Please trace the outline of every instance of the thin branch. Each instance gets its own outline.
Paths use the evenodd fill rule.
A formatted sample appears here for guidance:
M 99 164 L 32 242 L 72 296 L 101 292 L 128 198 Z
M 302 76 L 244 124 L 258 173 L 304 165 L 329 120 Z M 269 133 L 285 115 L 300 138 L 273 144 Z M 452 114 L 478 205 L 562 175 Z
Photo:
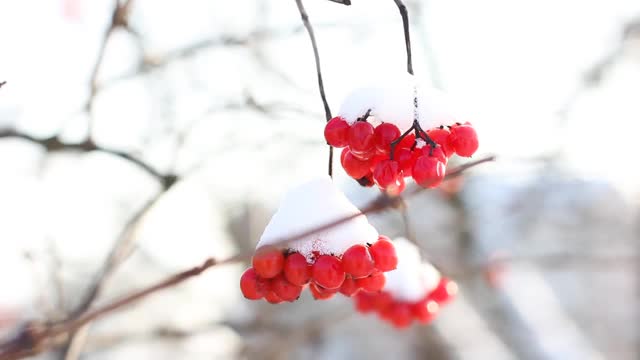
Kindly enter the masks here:
M 1 81 L 0 84 L 0 88 L 1 88 L 8 82 L 4 81 Z
M 351 0 L 328 0 L 330 1 L 344 5 L 348 5 L 347 6 L 351 5 Z
M 400 14 L 402 18 L 404 35 L 406 48 L 407 58 L 407 72 L 412 75 L 414 74 L 413 70 L 412 61 L 411 44 L 409 26 L 409 22 L 407 9 L 402 0 L 394 0 L 395 3 L 399 10 Z
M 113 155 L 129 162 L 140 168 L 159 181 L 164 189 L 170 188 L 177 180 L 177 176 L 173 174 L 162 174 L 150 165 L 126 152 L 99 146 L 89 139 L 80 143 L 68 143 L 61 140 L 58 136 L 54 136 L 46 138 L 37 138 L 28 134 L 9 129 L 7 130 L 0 130 L 0 138 L 17 138 L 32 142 L 43 146 L 47 152 L 53 152 L 71 150 L 75 150 L 85 152 L 97 151 Z
M 199 275 L 208 269 L 215 266 L 233 263 L 251 258 L 253 251 L 247 251 L 220 261 L 210 257 L 201 265 L 176 274 L 152 286 L 138 290 L 96 309 L 90 310 L 84 313 L 61 322 L 50 324 L 29 324 L 14 338 L 0 345 L 0 360 L 10 360 L 19 359 L 37 354 L 57 345 L 54 339 L 67 336 L 81 327 L 99 318 L 119 309 L 132 304 L 154 293 L 171 287 L 191 278 Z M 382 193 L 359 213 L 333 221 L 301 233 L 280 239 L 273 245 L 282 245 L 344 223 L 364 214 L 379 212 L 388 208 L 398 206 L 397 198 L 392 198 Z M 447 174 L 446 178 L 451 178 L 459 176 L 467 169 L 485 162 L 492 161 L 494 157 L 490 156 L 459 167 Z M 407 195 L 416 194 L 425 189 L 421 188 Z
M 128 258 L 133 246 L 133 242 L 135 238 L 131 233 L 141 220 L 167 191 L 161 191 L 156 196 L 151 199 L 129 219 L 122 230 L 118 239 L 114 244 L 108 257 L 90 289 L 86 294 L 83 300 L 69 316 L 74 317 L 79 316 L 87 311 L 97 299 L 121 263 Z M 86 342 L 89 328 L 89 323 L 71 334 L 69 340 L 63 353 L 63 360 L 69 360 L 78 359 Z
M 325 113 L 325 118 L 327 122 L 332 118 L 331 111 L 326 98 L 322 76 L 319 52 L 313 28 L 310 22 L 302 1 L 303 0 L 296 0 L 296 2 L 302 21 L 308 33 L 313 50 L 316 68 L 318 84 L 319 90 Z M 329 150 L 328 173 L 331 177 L 333 173 L 333 147 L 329 145 Z
M 95 63 L 90 74 L 90 93 L 86 105 L 86 109 L 89 114 L 88 133 L 88 138 L 92 140 L 94 123 L 93 123 L 92 112 L 96 96 L 99 88 L 97 80 L 99 72 L 104 60 L 105 51 L 108 41 L 115 30 L 120 27 L 128 29 L 128 17 L 134 0 L 125 0 L 121 5 L 120 0 L 114 0 L 115 3 L 109 26 L 106 30 L 99 48 Z

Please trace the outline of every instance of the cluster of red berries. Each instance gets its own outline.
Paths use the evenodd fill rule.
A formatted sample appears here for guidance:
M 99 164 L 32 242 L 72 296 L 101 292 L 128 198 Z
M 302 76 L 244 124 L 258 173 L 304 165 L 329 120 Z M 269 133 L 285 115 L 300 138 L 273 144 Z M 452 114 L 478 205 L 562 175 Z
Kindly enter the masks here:
M 335 117 L 326 124 L 324 131 L 325 138 L 328 144 L 337 148 L 344 148 L 340 156 L 341 163 L 347 174 L 364 186 L 372 186 L 374 183 L 383 190 L 397 195 L 405 189 L 405 177 L 412 177 L 418 185 L 428 188 L 436 187 L 444 180 L 446 164 L 454 153 L 460 156 L 468 157 L 474 154 L 479 145 L 476 131 L 470 123 L 457 123 L 451 126 L 434 128 L 427 131 L 422 130 L 418 122 L 415 120 L 411 128 L 402 134 L 396 125 L 389 123 L 382 123 L 375 127 L 366 120 L 366 116 L 350 125 L 343 117 Z
M 391 293 L 384 291 L 376 293 L 359 292 L 354 298 L 356 310 L 361 313 L 367 313 L 376 312 L 381 319 L 391 324 L 397 328 L 406 328 L 415 320 L 422 324 L 428 324 L 435 318 L 441 306 L 449 302 L 454 298 L 458 291 L 458 287 L 456 283 L 446 278 L 442 278 L 435 288 L 418 301 L 411 302 L 395 299 Z
M 252 259 L 252 267 L 245 271 L 240 280 L 240 287 L 245 298 L 252 300 L 258 300 L 263 298 L 270 303 L 275 304 L 285 301 L 293 302 L 298 299 L 304 287 L 308 285 L 311 292 L 315 299 L 322 300 L 331 298 L 335 293 L 339 292 L 347 296 L 352 296 L 361 290 L 372 292 L 380 291 L 385 285 L 385 280 L 384 272 L 394 270 L 397 266 L 398 259 L 392 242 L 386 237 L 381 235 L 375 243 L 367 246 L 359 244 L 353 245 L 343 253 L 341 257 L 330 255 L 314 253 L 313 263 L 309 264 L 305 256 L 297 252 L 285 252 L 273 246 L 263 246 L 257 250 Z

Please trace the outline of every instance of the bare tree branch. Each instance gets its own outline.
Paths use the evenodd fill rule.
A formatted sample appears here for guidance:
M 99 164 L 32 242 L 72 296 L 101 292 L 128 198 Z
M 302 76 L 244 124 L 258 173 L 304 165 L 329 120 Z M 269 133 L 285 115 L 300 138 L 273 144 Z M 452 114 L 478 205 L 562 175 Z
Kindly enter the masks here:
M 80 143 L 68 143 L 61 140 L 58 136 L 54 136 L 46 138 L 37 138 L 31 135 L 8 129 L 9 130 L 0 130 L 0 138 L 17 138 L 32 142 L 43 146 L 47 152 L 52 152 L 72 150 L 86 152 L 97 151 L 109 154 L 123 159 L 137 166 L 159 181 L 164 189 L 170 188 L 177 181 L 177 176 L 173 174 L 163 174 L 156 170 L 149 164 L 125 152 L 96 145 L 91 139 L 85 141 Z
M 407 9 L 402 0 L 394 0 L 395 3 L 399 10 L 400 14 L 402 18 L 404 35 L 406 48 L 407 58 L 407 73 L 414 75 L 412 61 L 411 44 L 409 26 L 409 22 Z
M 134 0 L 126 0 L 122 3 L 118 0 L 114 0 L 115 2 L 114 8 L 111 17 L 111 21 L 105 33 L 99 48 L 95 63 L 92 69 L 90 77 L 90 93 L 86 105 L 86 109 L 89 114 L 88 135 L 89 139 L 92 139 L 94 123 L 93 122 L 92 112 L 96 95 L 99 89 L 97 78 L 104 59 L 105 51 L 109 39 L 117 28 L 123 28 L 128 29 L 128 17 Z
M 1 81 L 0 84 L 0 88 L 1 88 L 8 82 L 4 81 Z
M 319 90 L 325 113 L 325 117 L 327 122 L 332 118 L 331 111 L 326 98 L 322 76 L 319 52 L 314 32 L 303 4 L 301 0 L 295 0 L 303 23 L 309 35 L 313 50 L 316 68 Z M 332 177 L 333 171 L 333 147 L 329 145 L 328 175 Z
M 344 5 L 348 5 L 347 6 L 351 5 L 351 0 L 328 0 L 330 1 Z
M 37 354 L 58 345 L 60 337 L 65 338 L 81 327 L 99 318 L 136 302 L 154 293 L 171 287 L 200 274 L 212 267 L 237 262 L 251 258 L 253 251 L 247 251 L 219 261 L 212 258 L 207 258 L 202 265 L 183 271 L 149 287 L 138 290 L 96 309 L 90 310 L 61 322 L 50 324 L 43 324 L 31 323 L 24 327 L 17 336 L 4 343 L 0 344 L 0 360 L 10 360 L 19 359 Z M 392 198 L 382 193 L 359 213 L 330 222 L 307 231 L 277 240 L 276 245 L 282 245 L 341 224 L 349 221 L 363 214 L 379 212 L 391 207 L 398 206 L 397 198 Z M 446 178 L 451 178 L 459 176 L 467 169 L 480 164 L 494 160 L 494 156 L 489 156 L 454 169 L 447 174 Z M 425 189 L 419 188 L 407 195 L 414 195 Z

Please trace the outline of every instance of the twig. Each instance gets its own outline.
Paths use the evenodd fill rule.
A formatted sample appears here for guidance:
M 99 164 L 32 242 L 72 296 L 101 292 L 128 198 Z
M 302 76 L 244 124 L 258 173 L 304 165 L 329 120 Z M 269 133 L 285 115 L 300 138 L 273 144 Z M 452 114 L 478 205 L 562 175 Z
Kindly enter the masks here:
M 79 316 L 90 308 L 102 292 L 104 288 L 117 268 L 129 256 L 135 237 L 130 234 L 140 221 L 167 191 L 161 191 L 156 196 L 151 199 L 128 220 L 123 229 L 118 239 L 113 246 L 108 257 L 90 289 L 86 294 L 83 300 L 70 315 L 70 317 Z M 63 360 L 71 360 L 78 359 L 86 342 L 89 327 L 89 323 L 70 335 L 70 339 L 63 353 Z
M 99 318 L 119 309 L 132 304 L 154 293 L 171 287 L 191 278 L 199 275 L 208 269 L 214 266 L 233 263 L 248 259 L 252 256 L 253 252 L 247 251 L 217 262 L 214 258 L 209 258 L 201 265 L 174 275 L 152 286 L 135 291 L 128 295 L 102 306 L 61 322 L 50 324 L 38 324 L 32 323 L 28 325 L 14 338 L 0 345 L 0 360 L 12 360 L 22 358 L 40 353 L 56 345 L 55 338 L 68 335 L 83 326 Z M 282 245 L 341 224 L 364 214 L 378 212 L 397 205 L 396 198 L 392 198 L 382 193 L 359 213 L 336 220 L 309 230 L 302 233 L 280 239 L 273 245 Z M 451 178 L 459 176 L 467 169 L 485 162 L 494 160 L 494 156 L 490 156 L 459 167 L 447 174 L 446 178 Z M 421 188 L 407 195 L 415 194 L 425 189 Z
M 128 16 L 134 0 L 125 0 L 121 5 L 120 0 L 114 0 L 115 2 L 114 8 L 111 17 L 111 21 L 104 35 L 98 51 L 97 57 L 90 75 L 90 93 L 86 105 L 86 109 L 89 114 L 88 133 L 89 139 L 92 139 L 94 126 L 92 114 L 93 107 L 96 95 L 99 89 L 97 80 L 99 72 L 103 62 L 106 48 L 109 39 L 115 30 L 120 27 L 128 29 Z
M 407 9 L 402 0 L 394 0 L 395 3 L 399 10 L 400 14 L 402 18 L 404 35 L 406 48 L 407 58 L 407 72 L 412 75 L 414 74 L 413 70 L 412 61 L 411 44 L 409 26 L 409 22 Z
M 54 152 L 68 150 L 76 150 L 86 152 L 97 151 L 109 154 L 123 159 L 137 166 L 159 181 L 164 189 L 170 188 L 177 180 L 177 176 L 173 174 L 162 174 L 150 165 L 126 152 L 99 146 L 89 139 L 80 143 L 68 143 L 61 140 L 58 136 L 54 136 L 46 138 L 37 138 L 33 136 L 13 130 L 0 130 L 0 138 L 17 138 L 29 141 L 43 146 L 47 152 Z
M 301 0 L 296 0 L 296 2 L 302 21 L 309 35 L 313 50 L 316 68 L 318 84 L 319 90 L 325 113 L 325 118 L 327 122 L 332 118 L 331 111 L 326 98 L 321 69 L 320 58 L 317 44 L 313 29 L 303 4 Z M 329 145 L 328 175 L 332 177 L 333 171 L 333 147 Z
M 2 88 L 7 82 L 6 81 L 2 81 L 1 83 L 0 81 L 0 88 Z
M 348 5 L 347 6 L 351 5 L 351 0 L 328 0 L 330 1 L 344 5 Z

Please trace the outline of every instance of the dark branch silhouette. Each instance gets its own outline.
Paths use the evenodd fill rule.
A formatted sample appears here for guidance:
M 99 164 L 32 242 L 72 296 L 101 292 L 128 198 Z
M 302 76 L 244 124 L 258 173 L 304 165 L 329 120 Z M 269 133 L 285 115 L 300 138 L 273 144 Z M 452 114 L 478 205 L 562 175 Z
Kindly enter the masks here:
M 402 18 L 404 35 L 406 48 L 407 58 L 407 73 L 414 75 L 412 61 L 411 44 L 409 26 L 409 22 L 407 9 L 402 0 L 394 0 L 394 1 L 398 8 Z
M 319 90 L 325 113 L 325 118 L 327 122 L 332 118 L 331 111 L 326 98 L 322 76 L 319 52 L 314 32 L 303 4 L 301 0 L 295 0 L 304 25 L 309 35 L 313 50 L 316 68 Z M 332 177 L 333 171 L 333 147 L 329 146 L 328 174 Z

